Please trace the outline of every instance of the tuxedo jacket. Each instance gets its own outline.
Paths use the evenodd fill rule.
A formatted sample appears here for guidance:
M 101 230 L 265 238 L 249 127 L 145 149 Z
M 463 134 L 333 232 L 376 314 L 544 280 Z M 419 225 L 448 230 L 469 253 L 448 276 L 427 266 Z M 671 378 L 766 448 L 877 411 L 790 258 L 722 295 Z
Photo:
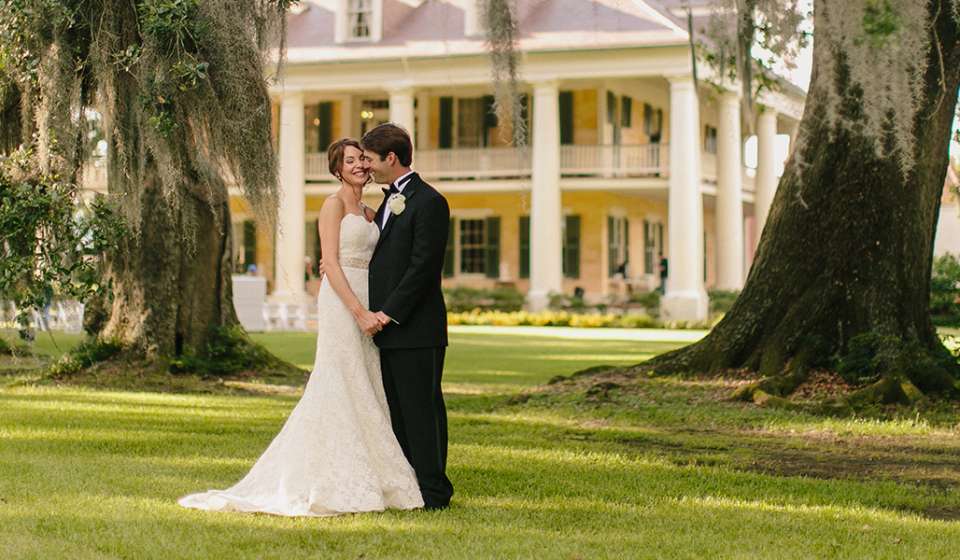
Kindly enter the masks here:
M 441 194 L 414 173 L 404 187 L 405 208 L 401 213 L 391 215 L 382 230 L 369 266 L 369 301 L 371 311 L 381 311 L 395 320 L 374 337 L 375 344 L 383 349 L 447 347 L 447 324 L 446 309 L 441 288 L 442 271 L 450 224 L 448 203 Z M 379 226 L 385 212 L 390 212 L 385 198 L 377 212 L 376 221 Z

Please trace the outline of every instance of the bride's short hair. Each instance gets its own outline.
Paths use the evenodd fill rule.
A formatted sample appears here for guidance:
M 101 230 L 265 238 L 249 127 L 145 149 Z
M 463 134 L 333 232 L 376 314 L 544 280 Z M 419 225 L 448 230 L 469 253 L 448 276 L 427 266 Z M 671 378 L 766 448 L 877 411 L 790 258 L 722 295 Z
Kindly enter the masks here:
M 339 180 L 341 180 L 340 171 L 343 165 L 345 148 L 349 146 L 357 149 L 363 152 L 363 148 L 359 142 L 355 139 L 347 137 L 332 142 L 328 148 L 327 154 L 328 160 L 328 167 L 331 174 Z

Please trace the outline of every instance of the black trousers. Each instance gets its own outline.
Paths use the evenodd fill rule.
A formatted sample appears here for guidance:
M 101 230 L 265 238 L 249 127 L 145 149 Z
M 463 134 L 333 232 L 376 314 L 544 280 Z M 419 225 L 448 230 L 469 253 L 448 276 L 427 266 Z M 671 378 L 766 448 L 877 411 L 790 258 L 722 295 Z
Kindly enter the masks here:
M 426 508 L 447 507 L 453 494 L 452 484 L 445 474 L 448 442 L 446 409 L 441 390 L 441 382 L 445 351 L 444 347 L 431 348 L 401 349 L 382 349 L 380 353 L 384 387 L 390 410 L 393 430 L 406 457 L 414 469 Z

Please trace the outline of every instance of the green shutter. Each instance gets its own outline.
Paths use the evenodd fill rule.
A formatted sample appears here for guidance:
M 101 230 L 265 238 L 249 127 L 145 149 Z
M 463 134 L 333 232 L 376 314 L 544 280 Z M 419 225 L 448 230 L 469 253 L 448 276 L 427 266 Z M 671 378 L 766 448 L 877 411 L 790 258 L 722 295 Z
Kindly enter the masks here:
M 486 244 L 485 275 L 489 278 L 499 279 L 499 271 L 500 249 L 500 217 L 488 217 L 485 224 Z
M 623 261 L 629 264 L 630 256 L 630 251 L 629 218 L 625 217 L 623 219 L 624 226 L 623 227 Z
M 612 277 L 615 274 L 618 263 L 617 262 L 617 247 L 615 225 L 615 218 L 609 215 L 607 220 L 608 238 L 608 276 Z
M 580 274 L 580 239 L 581 221 L 580 216 L 565 216 L 565 231 L 563 253 L 563 273 L 566 278 L 579 278 Z
M 627 128 L 632 128 L 632 98 L 626 96 L 622 96 L 621 117 L 621 123 L 622 127 Z
M 574 134 L 574 100 L 572 91 L 561 91 L 559 94 L 560 132 L 560 144 L 567 145 L 573 144 Z
M 530 216 L 520 216 L 519 221 L 519 277 L 524 279 L 530 277 Z
M 325 102 L 318 105 L 318 118 L 319 122 L 318 129 L 318 145 L 320 150 L 325 152 L 333 141 L 332 134 L 332 116 L 333 102 Z
M 448 278 L 454 276 L 454 268 L 455 232 L 455 222 L 454 218 L 451 218 L 449 227 L 443 267 L 443 276 Z
M 447 149 L 452 147 L 453 118 L 453 97 L 440 97 L 440 110 L 438 127 L 439 135 L 438 146 L 442 149 Z
M 643 220 L 643 226 L 644 262 L 644 273 L 649 274 L 653 273 L 654 248 L 653 229 L 653 225 L 647 220 Z

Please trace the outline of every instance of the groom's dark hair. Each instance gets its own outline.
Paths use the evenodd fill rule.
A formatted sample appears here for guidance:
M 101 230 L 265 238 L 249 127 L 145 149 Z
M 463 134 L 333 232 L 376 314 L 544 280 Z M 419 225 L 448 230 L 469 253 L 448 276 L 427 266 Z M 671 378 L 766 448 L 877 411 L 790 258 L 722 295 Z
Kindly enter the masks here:
M 362 137 L 361 142 L 365 150 L 369 150 L 377 154 L 382 162 L 391 151 L 395 154 L 400 164 L 406 167 L 411 166 L 413 148 L 410 136 L 402 127 L 392 123 L 384 123 L 373 128 Z

